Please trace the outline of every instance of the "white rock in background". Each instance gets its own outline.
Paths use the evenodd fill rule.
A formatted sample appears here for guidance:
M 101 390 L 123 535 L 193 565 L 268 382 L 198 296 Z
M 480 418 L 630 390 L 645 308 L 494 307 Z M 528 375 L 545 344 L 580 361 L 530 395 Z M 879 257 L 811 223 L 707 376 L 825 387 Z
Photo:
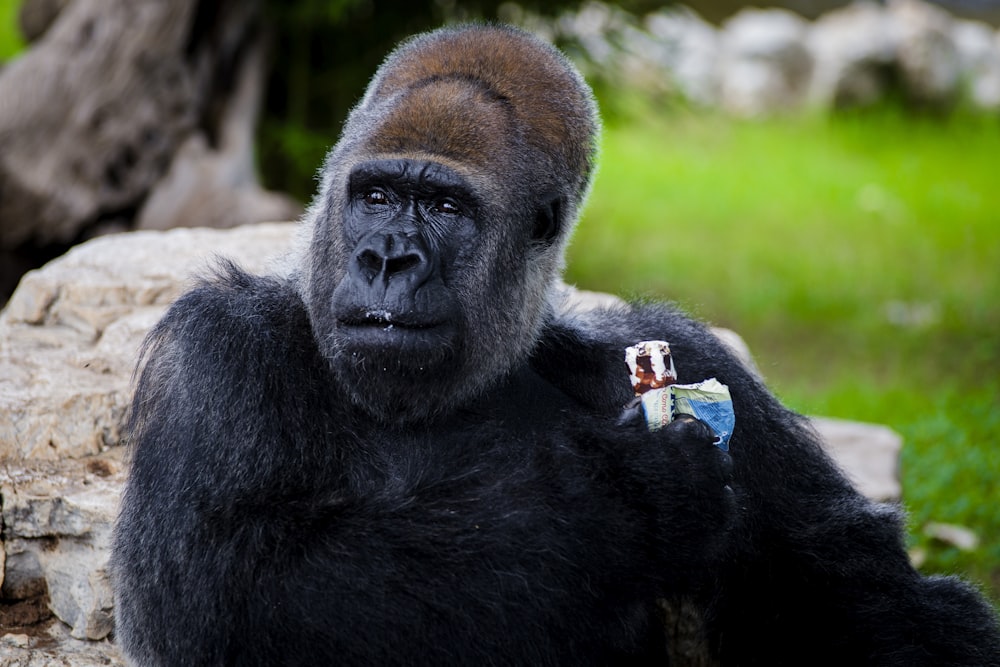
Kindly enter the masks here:
M 881 100 L 891 91 L 904 93 L 912 103 L 945 108 L 964 98 L 985 111 L 1000 108 L 1000 36 L 984 24 L 953 19 L 945 10 L 924 0 L 858 0 L 822 15 L 812 23 L 785 9 L 743 9 L 717 29 L 685 6 L 657 10 L 640 21 L 618 7 L 597 2 L 586 2 L 578 12 L 566 12 L 553 22 L 526 11 L 510 15 L 544 36 L 571 44 L 585 74 L 661 97 L 674 95 L 703 106 L 716 106 L 740 116 L 768 115 L 797 109 L 807 102 L 817 108 L 864 106 Z
M 609 66 L 618 55 L 616 47 L 609 41 L 608 36 L 621 30 L 620 13 L 609 5 L 598 2 L 586 2 L 577 13 L 565 12 L 556 20 L 556 34 L 577 40 L 589 59 L 599 66 Z
M 902 491 L 899 479 L 899 458 L 903 443 L 902 436 L 886 426 L 822 417 L 811 417 L 812 424 L 823 440 L 829 453 L 862 494 L 877 501 L 899 501 Z
M 718 69 L 719 35 L 716 29 L 687 7 L 662 10 L 648 15 L 645 20 L 645 28 L 661 46 L 655 53 L 661 67 L 667 71 L 675 86 L 685 98 L 699 104 L 707 106 L 716 104 L 718 100 Z
M 965 20 L 955 20 L 953 28 L 953 37 L 957 48 L 960 65 L 963 76 L 963 83 L 966 87 L 965 95 L 974 107 L 990 111 L 1000 110 L 1000 34 L 985 23 Z
M 963 551 L 972 551 L 978 548 L 980 541 L 978 535 L 967 527 L 951 524 L 932 522 L 925 525 L 922 532 L 927 536 Z
M 814 59 L 815 65 L 808 95 L 812 105 L 823 107 L 845 107 L 871 104 L 886 95 L 894 67 L 896 47 L 894 32 L 890 27 L 890 18 L 883 7 L 870 2 L 858 2 L 823 15 L 813 23 L 807 34 L 807 45 Z
M 897 47 L 896 56 L 902 83 L 904 90 L 913 101 L 936 106 L 948 106 L 959 98 L 961 78 L 961 62 L 952 32 L 952 17 L 944 10 L 920 0 L 888 0 L 887 9 Z
M 803 101 L 813 67 L 812 57 L 806 46 L 807 21 L 792 12 L 780 9 L 745 9 L 724 23 L 721 33 L 721 52 L 720 99 L 725 109 L 738 115 L 751 116 L 797 108 Z

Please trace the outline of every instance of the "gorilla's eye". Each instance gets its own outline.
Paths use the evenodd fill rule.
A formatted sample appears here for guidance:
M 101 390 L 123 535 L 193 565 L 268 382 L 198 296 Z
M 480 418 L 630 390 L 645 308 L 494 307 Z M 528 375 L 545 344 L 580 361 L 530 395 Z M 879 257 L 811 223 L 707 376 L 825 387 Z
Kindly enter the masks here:
M 366 204 L 373 206 L 385 205 L 389 203 L 387 195 L 384 191 L 377 189 L 373 189 L 366 192 L 363 196 L 363 198 Z
M 451 215 L 456 215 L 460 214 L 461 210 L 457 203 L 453 200 L 449 198 L 441 198 L 434 202 L 431 209 L 436 213 Z

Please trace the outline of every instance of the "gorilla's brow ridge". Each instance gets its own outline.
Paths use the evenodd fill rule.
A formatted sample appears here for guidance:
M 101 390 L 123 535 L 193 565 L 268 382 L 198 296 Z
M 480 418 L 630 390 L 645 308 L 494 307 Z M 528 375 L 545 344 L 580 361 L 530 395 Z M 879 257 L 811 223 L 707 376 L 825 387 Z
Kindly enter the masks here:
M 433 74 L 414 82 L 407 87 L 407 91 L 416 91 L 437 83 L 449 81 L 458 81 L 468 83 L 481 92 L 491 101 L 502 104 L 509 109 L 512 105 L 511 99 L 497 90 L 486 80 L 476 75 L 467 73 L 450 73 L 446 74 Z

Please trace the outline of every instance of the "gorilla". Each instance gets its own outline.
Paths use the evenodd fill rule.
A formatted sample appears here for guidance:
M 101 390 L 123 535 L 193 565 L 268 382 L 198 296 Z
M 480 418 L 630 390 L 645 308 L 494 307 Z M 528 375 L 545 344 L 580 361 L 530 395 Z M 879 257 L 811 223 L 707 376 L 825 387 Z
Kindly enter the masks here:
M 953 578 L 923 577 L 911 567 L 903 544 L 900 512 L 864 499 L 826 457 L 804 420 L 783 407 L 709 330 L 667 305 L 629 304 L 586 310 L 567 308 L 560 278 L 565 247 L 593 177 L 599 124 L 592 93 L 574 68 L 553 47 L 512 27 L 471 25 L 423 34 L 401 45 L 379 69 L 324 164 L 318 193 L 305 217 L 294 270 L 258 277 L 225 263 L 175 303 L 146 340 L 127 426 L 132 461 L 112 544 L 117 640 L 134 665 L 514 664 L 666 663 L 676 651 L 665 628 L 664 609 L 694 609 L 698 639 L 712 663 L 724 665 L 1000 665 L 1000 634 L 992 608 L 973 588 Z M 731 389 L 736 421 L 728 453 L 713 445 L 713 430 L 697 419 L 679 419 L 654 432 L 623 407 L 634 397 L 623 360 L 624 348 L 644 340 L 669 341 L 681 383 L 717 378 Z

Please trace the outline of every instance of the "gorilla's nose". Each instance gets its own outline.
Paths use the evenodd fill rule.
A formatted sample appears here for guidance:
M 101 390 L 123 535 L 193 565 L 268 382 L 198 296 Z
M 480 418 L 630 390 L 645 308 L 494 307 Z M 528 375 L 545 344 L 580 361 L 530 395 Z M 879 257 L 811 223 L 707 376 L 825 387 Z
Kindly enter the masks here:
M 430 276 L 433 267 L 427 250 L 418 238 L 398 233 L 377 233 L 369 236 L 355 249 L 354 268 L 369 285 L 374 286 L 379 283 L 387 287 L 391 283 L 403 283 L 410 289 L 416 288 Z

